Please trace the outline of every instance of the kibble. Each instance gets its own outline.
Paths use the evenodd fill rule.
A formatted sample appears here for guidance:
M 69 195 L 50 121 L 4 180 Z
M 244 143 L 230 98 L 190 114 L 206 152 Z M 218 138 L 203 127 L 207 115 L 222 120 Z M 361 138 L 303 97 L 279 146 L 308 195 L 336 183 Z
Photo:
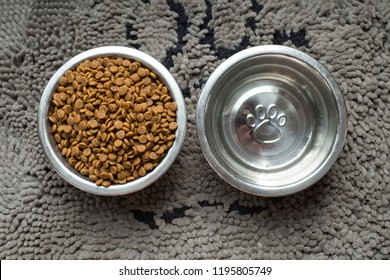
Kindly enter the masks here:
M 119 120 L 115 121 L 114 125 L 115 129 L 119 130 L 123 128 L 123 122 Z
M 121 139 L 123 139 L 125 136 L 125 132 L 122 130 L 120 130 L 116 132 L 116 138 Z
M 122 184 L 144 176 L 155 168 L 164 157 L 167 151 L 173 144 L 178 126 L 176 120 L 177 105 L 171 97 L 168 89 L 159 79 L 156 74 L 145 67 L 139 62 L 133 60 L 118 58 L 103 57 L 84 61 L 74 69 L 68 71 L 60 78 L 58 87 L 52 99 L 54 109 L 49 118 L 52 124 L 51 130 L 62 154 L 75 169 L 99 186 L 108 187 L 112 184 Z
M 122 140 L 118 139 L 116 139 L 114 143 L 114 146 L 117 148 L 121 147 L 122 143 L 123 143 Z
M 84 102 L 80 99 L 77 99 L 75 103 L 74 104 L 75 108 L 80 109 L 84 106 Z

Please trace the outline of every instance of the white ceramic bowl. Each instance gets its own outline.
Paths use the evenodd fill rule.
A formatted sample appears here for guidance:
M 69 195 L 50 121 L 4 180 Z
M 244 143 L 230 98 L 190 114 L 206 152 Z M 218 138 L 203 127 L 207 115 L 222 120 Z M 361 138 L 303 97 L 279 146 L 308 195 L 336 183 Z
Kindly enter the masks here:
M 115 46 L 108 46 L 92 49 L 84 52 L 74 57 L 67 62 L 52 76 L 45 89 L 41 98 L 38 113 L 38 127 L 39 135 L 43 149 L 53 167 L 61 177 L 74 186 L 85 191 L 96 194 L 110 196 L 123 195 L 138 191 L 146 187 L 154 182 L 167 171 L 177 156 L 181 148 L 184 141 L 186 130 L 186 112 L 184 100 L 181 90 L 168 70 L 162 64 L 152 57 L 140 51 L 131 48 Z M 176 113 L 178 127 L 176 131 L 176 138 L 173 145 L 168 151 L 163 160 L 150 172 L 146 176 L 138 178 L 125 184 L 114 184 L 107 188 L 98 186 L 87 177 L 82 175 L 68 163 L 66 159 L 61 153 L 54 139 L 51 129 L 51 125 L 48 119 L 48 114 L 52 109 L 51 100 L 60 78 L 64 75 L 66 71 L 73 68 L 85 60 L 103 56 L 107 56 L 128 58 L 139 61 L 158 75 L 158 76 L 169 89 L 174 100 L 178 104 L 178 109 Z

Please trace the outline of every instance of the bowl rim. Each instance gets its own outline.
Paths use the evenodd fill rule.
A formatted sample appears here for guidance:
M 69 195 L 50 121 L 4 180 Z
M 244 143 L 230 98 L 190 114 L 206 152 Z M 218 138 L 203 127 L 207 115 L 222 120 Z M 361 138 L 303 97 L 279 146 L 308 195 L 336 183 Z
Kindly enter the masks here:
M 197 132 L 200 145 L 206 159 L 217 174 L 224 180 L 231 185 L 245 192 L 259 196 L 270 197 L 276 197 L 288 195 L 301 191 L 311 186 L 322 178 L 330 169 L 336 161 L 343 147 L 345 141 L 347 130 L 347 114 L 345 100 L 335 80 L 329 71 L 317 60 L 305 53 L 290 47 L 275 45 L 264 45 L 249 48 L 239 52 L 230 57 L 219 65 L 209 78 L 204 86 L 200 95 L 197 107 Z M 331 150 L 327 157 L 312 174 L 302 180 L 278 187 L 270 187 L 241 180 L 229 172 L 218 160 L 214 154 L 208 142 L 206 132 L 205 117 L 208 100 L 216 83 L 232 67 L 249 58 L 261 55 L 283 55 L 292 57 L 307 64 L 320 74 L 329 87 L 337 105 L 338 121 L 335 139 Z
M 160 178 L 170 167 L 178 155 L 184 142 L 186 131 L 186 127 L 187 119 L 184 98 L 178 85 L 170 72 L 161 63 L 151 56 L 143 52 L 129 47 L 117 46 L 105 46 L 90 49 L 80 53 L 69 60 L 65 63 L 52 75 L 43 92 L 39 105 L 37 118 L 39 138 L 43 149 L 49 161 L 55 170 L 65 181 L 78 188 L 87 192 L 99 195 L 110 196 L 126 195 L 140 190 L 150 185 Z M 176 114 L 178 127 L 176 131 L 176 138 L 172 146 L 162 161 L 149 173 L 145 176 L 124 184 L 114 184 L 107 188 L 99 186 L 82 175 L 76 170 L 72 171 L 62 162 L 65 158 L 61 160 L 54 151 L 59 147 L 54 147 L 50 144 L 49 137 L 52 133 L 48 125 L 48 112 L 51 99 L 58 84 L 59 79 L 64 75 L 67 70 L 72 69 L 83 61 L 104 56 L 123 57 L 137 60 L 150 69 L 152 69 L 170 90 L 171 94 L 178 106 Z

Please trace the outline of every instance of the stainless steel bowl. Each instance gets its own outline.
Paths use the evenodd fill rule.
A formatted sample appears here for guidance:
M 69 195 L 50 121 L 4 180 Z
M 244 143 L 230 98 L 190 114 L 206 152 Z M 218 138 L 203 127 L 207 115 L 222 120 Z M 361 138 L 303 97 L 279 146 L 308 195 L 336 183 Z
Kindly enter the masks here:
M 221 64 L 212 74 L 203 89 L 198 103 L 197 114 L 198 135 L 202 150 L 213 169 L 225 180 L 232 185 L 246 192 L 262 196 L 283 196 L 303 190 L 313 184 L 326 174 L 336 160 L 342 148 L 346 135 L 346 109 L 343 97 L 335 81 L 327 70 L 315 59 L 297 50 L 287 47 L 270 45 L 250 48 L 234 55 Z
M 184 100 L 182 93 L 176 82 L 168 70 L 154 58 L 140 51 L 131 48 L 114 46 L 109 46 L 92 49 L 84 52 L 74 57 L 64 64 L 52 77 L 48 83 L 42 95 L 38 111 L 38 130 L 42 146 L 51 164 L 61 177 L 71 184 L 83 190 L 94 194 L 111 196 L 128 194 L 142 189 L 154 182 L 167 171 L 177 156 L 181 148 L 184 141 L 186 130 L 186 112 Z M 48 119 L 48 114 L 52 109 L 51 100 L 59 80 L 67 70 L 71 69 L 85 60 L 102 56 L 114 56 L 128 58 L 136 60 L 153 70 L 168 87 L 172 95 L 178 106 L 177 117 L 177 121 L 178 127 L 176 131 L 176 138 L 173 145 L 169 150 L 166 156 L 153 171 L 142 177 L 122 185 L 116 184 L 112 185 L 108 188 L 98 187 L 86 177 L 82 175 L 70 165 L 62 155 L 55 141 L 50 129 L 51 125 Z

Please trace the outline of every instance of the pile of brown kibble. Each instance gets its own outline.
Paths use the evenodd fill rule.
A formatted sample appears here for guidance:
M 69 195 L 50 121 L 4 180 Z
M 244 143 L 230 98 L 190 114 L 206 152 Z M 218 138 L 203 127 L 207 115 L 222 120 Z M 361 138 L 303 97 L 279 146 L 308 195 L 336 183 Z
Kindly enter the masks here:
M 143 66 L 140 62 L 118 57 L 103 57 L 84 61 L 73 70 L 68 70 L 60 80 L 52 101 L 54 108 L 48 119 L 52 122 L 52 132 L 60 150 L 71 166 L 100 186 L 109 187 L 112 183 L 123 184 L 145 175 L 156 167 L 173 144 L 175 139 L 175 132 L 178 126 L 176 120 L 177 105 L 173 100 L 168 89 L 153 72 Z

